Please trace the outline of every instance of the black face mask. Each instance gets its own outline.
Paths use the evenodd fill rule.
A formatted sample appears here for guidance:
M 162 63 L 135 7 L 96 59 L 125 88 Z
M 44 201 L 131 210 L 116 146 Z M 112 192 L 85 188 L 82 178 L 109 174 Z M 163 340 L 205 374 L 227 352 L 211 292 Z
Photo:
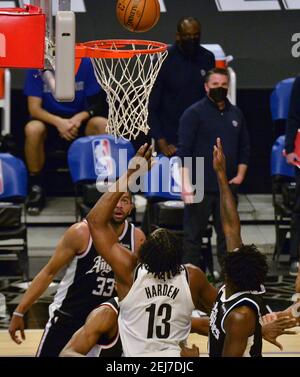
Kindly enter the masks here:
M 217 87 L 215 88 L 211 88 L 209 91 L 209 96 L 213 101 L 217 103 L 220 102 L 224 101 L 226 99 L 228 91 L 228 89 L 221 87 Z
M 182 50 L 185 55 L 191 56 L 195 55 L 197 51 L 200 44 L 200 38 L 189 38 L 187 39 L 182 39 L 179 43 L 180 46 Z

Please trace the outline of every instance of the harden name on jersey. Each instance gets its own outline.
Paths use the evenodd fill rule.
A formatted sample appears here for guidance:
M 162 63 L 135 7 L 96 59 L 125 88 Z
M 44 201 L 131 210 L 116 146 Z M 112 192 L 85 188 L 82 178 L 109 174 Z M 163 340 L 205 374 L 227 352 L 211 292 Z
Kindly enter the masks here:
M 179 291 L 180 290 L 172 285 L 164 284 L 156 284 L 158 285 L 153 285 L 149 287 L 145 287 L 145 289 L 146 295 L 148 299 L 155 297 L 161 296 L 165 296 L 175 299 Z

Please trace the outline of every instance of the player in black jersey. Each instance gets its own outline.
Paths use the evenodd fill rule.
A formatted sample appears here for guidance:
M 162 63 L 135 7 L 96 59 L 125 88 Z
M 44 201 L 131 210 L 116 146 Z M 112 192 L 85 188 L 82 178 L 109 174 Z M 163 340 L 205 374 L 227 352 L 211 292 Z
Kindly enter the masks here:
M 220 290 L 210 315 L 209 352 L 210 356 L 261 356 L 262 346 L 261 321 L 261 308 L 264 289 L 263 285 L 268 269 L 265 257 L 258 251 L 254 245 L 244 246 L 241 239 L 240 222 L 236 204 L 231 192 L 226 174 L 226 163 L 219 137 L 213 151 L 213 165 L 217 176 L 220 193 L 221 218 L 227 246 L 228 253 L 224 260 L 223 266 L 225 279 L 225 284 Z
M 13 314 L 9 328 L 10 337 L 19 345 L 25 339 L 23 315 L 45 291 L 53 280 L 55 276 L 62 268 L 68 266 L 65 274 L 59 286 L 53 302 L 49 308 L 49 320 L 46 326 L 38 351 L 37 356 L 57 356 L 72 336 L 85 322 L 87 316 L 97 306 L 115 295 L 114 287 L 115 279 L 112 269 L 96 251 L 91 238 L 87 222 L 83 221 L 71 226 L 65 233 L 59 242 L 53 255 L 46 265 L 33 280 Z M 125 192 L 115 206 L 110 222 L 121 244 L 125 247 L 136 252 L 144 241 L 145 237 L 142 231 L 126 220 L 133 207 L 130 192 Z M 21 334 L 21 338 L 16 334 L 19 330 Z
M 122 345 L 119 335 L 117 318 L 119 311 L 118 298 L 116 297 L 105 302 L 91 312 L 85 323 L 72 337 L 60 354 L 61 357 L 81 357 L 85 356 L 92 357 L 120 357 L 122 354 Z

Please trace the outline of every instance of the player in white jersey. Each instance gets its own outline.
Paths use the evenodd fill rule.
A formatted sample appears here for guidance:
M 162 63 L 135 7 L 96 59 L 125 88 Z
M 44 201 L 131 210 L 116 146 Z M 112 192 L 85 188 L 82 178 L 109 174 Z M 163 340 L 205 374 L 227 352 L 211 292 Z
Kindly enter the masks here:
M 182 340 L 186 340 L 190 332 L 190 319 L 194 306 L 189 287 L 188 280 L 188 272 L 184 266 L 178 265 L 178 270 L 169 276 L 158 276 L 150 272 L 151 271 L 146 264 L 139 264 L 135 272 L 135 276 L 133 284 L 130 290 L 120 303 L 120 314 L 118 323 L 122 341 L 123 351 L 126 356 L 180 356 L 180 351 L 179 344 Z M 166 236 L 170 239 L 172 235 L 167 235 L 164 230 L 158 230 L 155 235 L 163 240 Z
M 35 278 L 30 285 L 13 314 L 9 328 L 9 332 L 12 340 L 19 344 L 25 339 L 24 329 L 25 325 L 23 316 L 48 287 L 57 273 L 65 267 L 67 267 L 63 278 L 60 283 L 53 302 L 49 308 L 49 318 L 36 355 L 44 357 L 57 357 L 72 336 L 85 322 L 86 318 L 91 311 L 103 302 L 116 295 L 114 291 L 115 280 L 112 268 L 99 256 L 93 244 L 87 222 L 82 221 L 69 227 L 60 240 L 52 257 Z M 133 208 L 132 199 L 130 192 L 125 192 L 115 206 L 111 214 L 110 223 L 116 233 L 120 243 L 125 247 L 136 252 L 145 239 L 144 233 L 126 220 Z M 20 330 L 21 336 L 17 335 Z
M 97 250 L 111 266 L 115 273 L 120 307 L 119 328 L 125 356 L 180 356 L 180 342 L 186 341 L 190 330 L 191 322 L 190 318 L 193 308 L 205 309 L 209 313 L 217 295 L 216 289 L 209 284 L 204 273 L 198 268 L 191 265 L 183 266 L 181 262 L 182 256 L 182 250 L 175 236 L 164 229 L 155 230 L 145 242 L 136 256 L 121 246 L 109 222 L 113 209 L 123 192 L 127 190 L 128 179 L 134 182 L 137 174 L 141 174 L 150 167 L 151 161 L 152 149 L 145 145 L 139 149 L 135 159 L 131 162 L 128 170 L 99 200 L 89 214 L 87 218 L 94 244 Z M 139 158 L 143 158 L 144 170 L 137 167 L 142 164 Z

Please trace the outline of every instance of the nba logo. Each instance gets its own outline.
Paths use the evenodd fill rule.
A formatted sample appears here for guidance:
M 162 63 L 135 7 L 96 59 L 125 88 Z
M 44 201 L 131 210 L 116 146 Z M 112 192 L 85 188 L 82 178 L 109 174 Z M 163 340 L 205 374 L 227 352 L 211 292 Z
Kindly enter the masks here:
M 170 160 L 170 173 L 171 171 L 170 178 L 170 189 L 169 189 L 171 194 L 177 194 L 181 193 L 181 173 L 180 175 L 181 160 L 177 157 L 172 157 Z
M 4 34 L 0 33 L 0 59 L 1 57 L 5 58 L 6 56 L 6 39 Z
M 3 172 L 2 165 L 2 161 L 0 158 L 0 194 L 1 196 L 4 192 L 4 185 Z
M 101 176 L 104 179 L 113 174 L 113 167 L 111 153 L 110 141 L 107 139 L 102 139 L 98 140 L 94 140 L 93 143 L 93 147 L 94 165 L 95 173 L 97 177 Z

